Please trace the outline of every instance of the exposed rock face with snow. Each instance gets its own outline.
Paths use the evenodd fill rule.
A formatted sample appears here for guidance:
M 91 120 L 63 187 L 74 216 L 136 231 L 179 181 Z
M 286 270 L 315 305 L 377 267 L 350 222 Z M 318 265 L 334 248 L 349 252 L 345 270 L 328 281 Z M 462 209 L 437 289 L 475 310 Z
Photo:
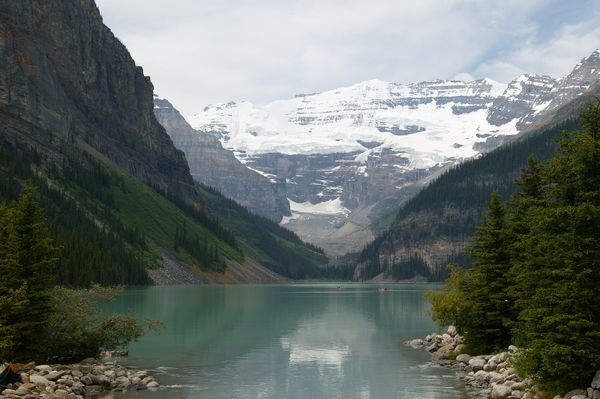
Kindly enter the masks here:
M 586 89 L 600 79 L 600 50 L 596 50 L 588 57 L 582 59 L 569 74 L 559 81 L 554 89 L 551 103 L 539 113 L 547 114 L 555 110 L 567 102 L 583 93 Z
M 561 79 L 555 79 L 549 76 L 529 75 L 522 75 L 510 83 L 504 93 L 495 100 L 489 112 L 487 120 L 494 125 L 500 126 L 509 122 L 514 119 L 518 119 L 517 126 L 519 130 L 526 128 L 534 121 L 550 113 L 583 93 L 600 78 L 600 53 L 597 49 L 588 57 L 581 60 L 570 73 Z
M 504 93 L 495 100 L 488 113 L 487 121 L 493 125 L 500 126 L 516 119 L 523 123 L 522 118 L 533 117 L 536 112 L 546 107 L 552 98 L 552 90 L 556 87 L 557 81 L 549 76 L 527 75 L 522 75 L 508 84 Z
M 600 53 L 595 52 L 586 58 L 567 76 L 559 80 L 547 76 L 523 75 L 507 86 L 487 79 L 469 82 L 436 80 L 414 84 L 398 84 L 372 80 L 347 87 L 316 94 L 302 95 L 260 106 L 247 102 L 214 104 L 187 119 L 198 133 L 215 137 L 247 167 L 267 175 L 277 184 L 282 184 L 291 204 L 292 216 L 284 218 L 282 222 L 308 240 L 323 246 L 336 255 L 363 244 L 371 234 L 354 235 L 359 230 L 370 230 L 369 224 L 383 212 L 379 204 L 391 201 L 396 207 L 439 170 L 494 148 L 547 113 L 584 92 L 600 75 Z M 337 234 L 344 230 L 352 237 Z M 345 245 L 332 247 L 344 240 Z
M 289 204 L 285 194 L 284 185 L 246 167 L 237 160 L 231 151 L 225 150 L 217 138 L 201 132 L 195 132 L 168 100 L 154 97 L 154 113 L 157 119 L 165 128 L 176 148 L 184 151 L 192 175 L 195 180 L 204 184 L 218 189 L 225 195 L 235 200 L 255 213 L 277 221 L 290 214 Z

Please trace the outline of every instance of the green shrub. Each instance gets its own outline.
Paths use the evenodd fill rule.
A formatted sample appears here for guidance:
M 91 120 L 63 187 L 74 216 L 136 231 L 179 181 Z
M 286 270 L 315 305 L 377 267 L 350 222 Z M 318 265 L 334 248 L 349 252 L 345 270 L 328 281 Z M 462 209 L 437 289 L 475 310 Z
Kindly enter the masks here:
M 466 270 L 454 265 L 449 265 L 450 274 L 440 291 L 427 290 L 425 295 L 432 305 L 431 312 L 432 318 L 441 326 L 455 325 L 460 329 L 462 316 L 465 310 L 465 301 L 464 294 L 461 288 L 465 278 Z
M 74 290 L 61 287 L 55 287 L 51 294 L 53 312 L 50 318 L 48 333 L 46 340 L 47 344 L 46 359 L 54 361 L 67 362 L 75 362 L 84 358 L 97 356 L 100 351 L 107 350 L 125 349 L 127 345 L 142 336 L 147 329 L 153 329 L 157 327 L 158 323 L 154 321 L 138 322 L 133 316 L 120 314 L 113 314 L 104 318 L 100 317 L 99 303 L 103 301 L 111 301 L 121 289 L 101 287 L 94 284 L 90 290 Z

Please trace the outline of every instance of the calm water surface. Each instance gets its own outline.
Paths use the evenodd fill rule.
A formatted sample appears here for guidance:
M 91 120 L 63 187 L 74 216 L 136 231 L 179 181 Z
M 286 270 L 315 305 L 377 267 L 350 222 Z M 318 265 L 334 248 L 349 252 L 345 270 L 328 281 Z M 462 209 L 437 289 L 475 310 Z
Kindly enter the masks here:
M 111 310 L 131 313 L 143 318 L 161 319 L 165 326 L 158 332 L 150 333 L 130 347 L 130 357 L 120 363 L 151 370 L 162 385 L 181 384 L 181 389 L 165 388 L 153 393 L 148 391 L 115 395 L 119 399 L 148 398 L 204 398 L 208 399 L 267 398 L 281 399 L 424 398 L 452 399 L 465 397 L 462 384 L 451 371 L 429 365 L 429 354 L 402 346 L 404 340 L 423 336 L 435 330 L 423 300 L 423 293 L 427 285 L 387 285 L 389 292 L 378 292 L 379 285 L 302 285 L 191 286 L 153 287 L 128 290 L 111 306 Z

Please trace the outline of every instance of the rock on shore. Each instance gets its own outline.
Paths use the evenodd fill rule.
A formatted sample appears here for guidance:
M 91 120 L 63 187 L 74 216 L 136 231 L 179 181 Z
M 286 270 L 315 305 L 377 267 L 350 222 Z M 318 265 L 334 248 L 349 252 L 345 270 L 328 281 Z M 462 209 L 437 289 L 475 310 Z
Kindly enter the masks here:
M 520 349 L 512 345 L 506 351 L 493 355 L 471 356 L 461 352 L 464 348 L 464 339 L 458 333 L 454 326 L 450 326 L 445 334 L 430 334 L 424 339 L 415 339 L 404 343 L 414 348 L 424 348 L 431 353 L 434 360 L 441 365 L 449 367 L 457 371 L 469 388 L 471 396 L 478 398 L 507 399 L 541 399 L 541 395 L 531 379 L 518 376 L 511 364 L 514 357 Z M 557 395 L 554 399 L 600 399 L 600 371 L 598 371 L 587 390 L 579 389 L 571 391 L 562 397 Z
M 0 395 L 0 399 L 63 399 L 80 399 L 111 391 L 127 391 L 153 389 L 157 389 L 159 385 L 155 378 L 147 374 L 147 372 L 124 367 L 112 362 L 101 362 L 95 359 L 86 359 L 80 363 L 71 365 L 40 365 L 31 370 L 23 372 L 21 376 L 23 382 L 9 385 Z

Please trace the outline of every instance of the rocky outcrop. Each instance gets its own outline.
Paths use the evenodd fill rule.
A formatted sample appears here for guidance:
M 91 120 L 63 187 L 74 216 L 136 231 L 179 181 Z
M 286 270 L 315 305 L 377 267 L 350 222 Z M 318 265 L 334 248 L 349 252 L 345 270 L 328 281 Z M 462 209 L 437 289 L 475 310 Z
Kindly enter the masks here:
M 153 376 L 149 376 L 147 372 L 124 367 L 112 362 L 100 362 L 92 358 L 84 360 L 80 363 L 71 365 L 40 365 L 28 370 L 23 371 L 20 375 L 22 381 L 11 384 L 0 393 L 0 398 L 5 399 L 27 398 L 31 399 L 42 398 L 50 399 L 52 398 L 81 399 L 85 397 L 94 397 L 111 391 L 118 392 L 146 390 L 156 390 L 160 386 Z
M 2 124 L 1 134 L 8 140 L 25 142 L 44 151 L 52 151 L 52 137 L 57 136 L 69 143 L 86 142 L 102 154 L 147 183 L 173 194 L 191 195 L 193 182 L 182 152 L 178 151 L 153 115 L 153 87 L 148 77 L 144 76 L 142 68 L 136 65 L 126 48 L 103 23 L 98 9 L 93 0 L 7 0 L 0 3 L 0 117 Z M 55 149 L 57 154 L 66 149 Z M 41 146 L 42 139 L 48 142 Z
M 390 241 L 386 243 L 385 248 L 381 248 L 379 256 L 379 262 L 381 266 L 380 272 L 386 275 L 391 275 L 394 267 L 404 265 L 416 258 L 426 267 L 429 275 L 424 276 L 416 274 L 409 278 L 416 277 L 424 277 L 430 280 L 437 280 L 439 276 L 445 275 L 445 268 L 449 263 L 453 263 L 462 256 L 466 248 L 471 244 L 471 240 L 466 237 L 462 238 L 454 237 L 451 239 L 448 237 L 440 237 L 436 240 L 414 241 L 402 244 L 402 241 Z M 368 264 L 364 262 L 360 262 L 355 269 L 353 279 L 357 281 L 361 281 L 368 277 L 365 270 Z
M 166 130 L 176 147 L 184 152 L 192 175 L 196 181 L 219 190 L 223 194 L 249 209 L 254 213 L 268 218 L 277 222 L 281 221 L 282 217 L 290 215 L 289 203 L 286 197 L 285 184 L 250 169 L 240 162 L 231 151 L 224 149 L 217 138 L 206 133 L 195 131 L 169 101 L 154 97 L 154 112 L 157 119 Z
M 489 111 L 487 120 L 491 123 L 498 126 L 507 123 L 516 118 L 518 120 L 516 125 L 519 131 L 525 131 L 538 121 L 552 115 L 565 105 L 576 99 L 587 91 L 600 79 L 600 51 L 596 50 L 589 56 L 582 59 L 569 74 L 560 79 L 555 79 L 548 76 L 530 75 L 522 75 L 510 83 L 504 93 L 495 100 Z
M 172 254 L 161 248 L 162 262 L 161 267 L 147 270 L 150 278 L 155 285 L 176 285 L 199 284 L 263 284 L 284 283 L 290 280 L 270 270 L 251 259 L 246 259 L 242 264 L 230 260 L 226 261 L 226 269 L 224 273 L 204 270 L 196 267 L 189 267 L 180 262 Z
M 519 376 L 513 365 L 514 359 L 518 356 L 520 349 L 511 344 L 507 350 L 493 355 L 485 355 L 471 356 L 463 352 L 464 348 L 464 338 L 458 334 L 458 330 L 453 326 L 449 326 L 447 332 L 440 334 L 436 333 L 429 335 L 423 339 L 414 339 L 403 343 L 415 349 L 424 349 L 431 353 L 433 361 L 442 366 L 452 368 L 465 383 L 469 389 L 469 396 L 480 399 L 540 399 L 547 396 L 540 392 L 532 379 Z M 600 371 L 597 371 L 588 389 L 575 389 L 570 391 L 563 396 L 557 395 L 553 399 L 593 399 L 600 398 Z

